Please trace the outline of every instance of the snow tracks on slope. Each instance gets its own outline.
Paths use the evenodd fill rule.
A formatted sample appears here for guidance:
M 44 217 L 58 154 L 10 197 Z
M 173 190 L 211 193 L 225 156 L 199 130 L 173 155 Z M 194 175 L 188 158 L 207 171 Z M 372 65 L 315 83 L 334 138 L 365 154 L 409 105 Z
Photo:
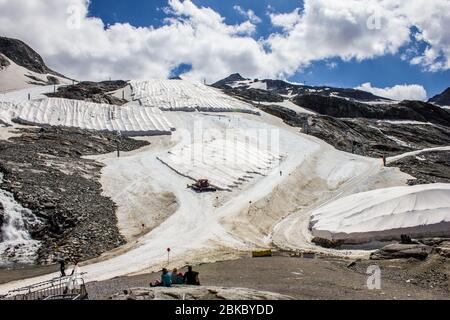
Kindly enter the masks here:
M 260 150 L 255 144 L 238 141 L 234 141 L 222 139 L 219 139 L 208 142 L 187 144 L 183 145 L 179 145 L 166 154 L 157 158 L 178 173 L 193 180 L 208 179 L 212 185 L 222 190 L 226 190 L 230 191 L 248 181 L 257 175 L 267 175 L 269 171 L 279 164 L 280 157 L 273 154 L 266 150 Z

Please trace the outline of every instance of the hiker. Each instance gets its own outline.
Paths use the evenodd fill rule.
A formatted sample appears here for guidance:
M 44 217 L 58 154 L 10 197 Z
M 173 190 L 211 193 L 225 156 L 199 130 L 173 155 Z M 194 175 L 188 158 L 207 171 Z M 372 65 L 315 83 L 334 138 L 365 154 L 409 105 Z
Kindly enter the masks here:
M 60 260 L 59 262 L 60 266 L 61 277 L 66 277 L 65 268 L 65 262 L 64 260 Z
M 387 164 L 387 161 L 386 154 L 383 154 L 383 164 L 385 168 Z
M 72 277 L 75 274 L 80 274 L 80 269 L 78 265 L 78 261 L 75 260 L 74 262 L 74 266 L 71 274 Z
M 171 287 L 172 283 L 172 274 L 168 272 L 168 271 L 165 267 L 162 271 L 161 277 L 161 281 L 156 281 L 154 284 L 150 283 L 150 287 Z
M 172 278 L 171 276 L 172 282 L 172 284 L 176 285 L 174 284 L 180 285 L 184 284 L 184 277 L 182 273 L 178 273 L 178 272 L 177 268 L 174 268 L 172 272 Z
M 185 273 L 184 278 L 184 283 L 187 285 L 191 285 L 200 286 L 199 275 L 199 273 L 193 271 L 192 266 L 188 266 L 188 272 Z

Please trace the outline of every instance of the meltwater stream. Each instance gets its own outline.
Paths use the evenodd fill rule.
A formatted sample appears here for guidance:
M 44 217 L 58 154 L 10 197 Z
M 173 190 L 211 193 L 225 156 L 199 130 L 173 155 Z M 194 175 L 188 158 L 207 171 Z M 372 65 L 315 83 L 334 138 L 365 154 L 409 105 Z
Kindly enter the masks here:
M 33 240 L 26 227 L 32 225 L 36 226 L 41 223 L 33 213 L 16 202 L 12 194 L 4 190 L 0 189 L 0 220 L 0 266 L 5 266 L 13 264 L 29 264 L 33 263 L 36 257 L 36 253 L 40 246 L 40 241 Z M 0 182 L 4 178 L 0 172 Z

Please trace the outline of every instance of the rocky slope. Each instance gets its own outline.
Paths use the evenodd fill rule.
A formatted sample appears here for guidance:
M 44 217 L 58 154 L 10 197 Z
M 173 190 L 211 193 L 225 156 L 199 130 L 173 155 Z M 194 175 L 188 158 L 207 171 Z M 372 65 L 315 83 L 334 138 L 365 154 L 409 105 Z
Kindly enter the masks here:
M 17 201 L 43 221 L 42 228 L 28 230 L 34 239 L 42 241 L 42 245 L 38 253 L 37 262 L 42 264 L 54 262 L 60 257 L 83 260 L 96 257 L 125 243 L 117 228 L 116 207 L 112 200 L 102 196 L 102 187 L 99 181 L 102 165 L 94 161 L 82 158 L 83 155 L 103 154 L 117 150 L 116 138 L 113 134 L 54 127 L 37 129 L 20 129 L 20 137 L 14 137 L 7 141 L 0 139 L 0 171 L 5 175 L 1 188 L 12 193 Z M 121 149 L 129 151 L 141 147 L 147 143 L 124 138 L 120 145 Z
M 39 54 L 26 44 L 20 40 L 3 37 L 0 37 L 0 52 L 11 60 L 18 65 L 23 67 L 31 71 L 42 74 L 52 74 L 60 77 L 64 77 L 58 73 L 47 67 L 42 58 Z
M 337 149 L 348 152 L 371 157 L 380 157 L 384 154 L 388 156 L 392 156 L 406 152 L 428 148 L 450 145 L 450 128 L 445 126 L 431 125 L 424 123 L 413 124 L 407 123 L 398 123 L 373 119 L 356 118 L 354 119 L 341 119 L 328 116 L 300 114 L 286 108 L 275 105 L 257 105 L 261 110 L 278 117 L 282 119 L 288 124 L 295 127 L 299 127 L 303 132 L 317 137 L 336 147 Z
M 269 92 L 274 95 L 291 98 L 295 96 L 300 96 L 310 94 L 316 94 L 325 97 L 339 97 L 363 101 L 382 101 L 387 102 L 391 100 L 376 96 L 368 92 L 354 89 L 328 87 L 324 86 L 310 86 L 291 83 L 281 80 L 273 80 L 269 79 L 261 80 L 255 79 L 253 80 L 244 78 L 239 74 L 233 74 L 228 77 L 213 84 L 212 86 L 223 90 L 232 94 L 245 95 L 248 90 L 257 89 Z M 253 101 L 271 101 L 269 100 L 264 100 L 260 98 Z
M 407 157 L 399 160 L 390 164 L 390 166 L 399 167 L 403 171 L 418 179 L 409 181 L 410 186 L 411 185 L 434 183 L 450 183 L 450 152 L 439 152 L 434 152 L 424 153 L 420 155 Z
M 68 84 L 73 81 L 62 75 L 47 67 L 44 61 L 40 55 L 30 47 L 20 40 L 0 37 L 0 92 L 16 90 L 37 86 L 63 84 Z
M 428 101 L 431 103 L 433 103 L 442 106 L 450 106 L 450 87 L 449 87 L 442 93 L 435 96 Z
M 418 101 L 405 101 L 394 104 L 378 104 L 376 105 L 366 104 L 334 97 L 325 97 L 318 95 L 305 95 L 294 98 L 294 103 L 302 107 L 316 112 L 323 115 L 331 116 L 337 118 L 360 118 L 386 120 L 408 120 L 420 122 L 428 122 L 446 126 L 450 126 L 450 114 L 441 108 L 431 104 Z

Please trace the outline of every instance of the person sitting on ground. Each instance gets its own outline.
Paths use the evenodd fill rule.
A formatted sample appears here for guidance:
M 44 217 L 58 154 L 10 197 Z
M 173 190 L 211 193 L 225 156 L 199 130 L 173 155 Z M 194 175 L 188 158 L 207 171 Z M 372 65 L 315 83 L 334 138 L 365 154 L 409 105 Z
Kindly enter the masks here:
M 161 281 L 156 281 L 154 284 L 150 283 L 150 286 L 153 287 L 171 287 L 172 285 L 172 274 L 168 272 L 169 271 L 165 268 L 162 270 Z
M 172 272 L 172 284 L 180 285 L 184 284 L 184 280 L 183 275 L 182 273 L 178 273 L 178 269 L 176 268 L 174 268 Z
M 188 272 L 185 273 L 184 278 L 184 283 L 187 285 L 191 285 L 200 286 L 199 275 L 199 273 L 193 271 L 192 266 L 188 266 Z

